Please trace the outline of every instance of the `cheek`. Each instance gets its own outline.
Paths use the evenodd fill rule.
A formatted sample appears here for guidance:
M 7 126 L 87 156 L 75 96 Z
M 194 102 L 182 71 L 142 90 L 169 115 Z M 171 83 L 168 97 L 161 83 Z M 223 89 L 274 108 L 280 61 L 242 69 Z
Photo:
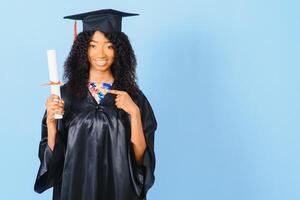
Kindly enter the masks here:
M 91 61 L 92 57 L 93 59 L 94 51 L 90 49 L 89 49 L 87 53 L 88 60 Z
M 115 52 L 113 51 L 111 51 L 110 53 L 110 57 L 113 61 L 115 57 Z
M 91 56 L 93 54 L 93 50 L 89 48 L 87 52 L 88 56 Z
M 115 54 L 113 50 L 107 50 L 105 53 L 107 58 L 109 58 L 111 62 L 111 64 L 114 60 Z
M 89 49 L 87 52 L 87 56 L 89 59 L 91 55 L 91 51 Z

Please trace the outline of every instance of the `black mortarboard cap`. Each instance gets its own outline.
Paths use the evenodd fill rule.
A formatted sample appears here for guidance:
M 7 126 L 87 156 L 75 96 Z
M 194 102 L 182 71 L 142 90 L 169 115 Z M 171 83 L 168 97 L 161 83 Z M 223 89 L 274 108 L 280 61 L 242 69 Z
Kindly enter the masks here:
M 85 13 L 68 16 L 63 17 L 66 19 L 81 20 L 82 20 L 83 24 L 83 31 L 94 30 L 98 29 L 103 32 L 119 32 L 121 31 L 122 23 L 122 17 L 135 16 L 139 14 L 127 13 L 111 9 L 101 9 L 103 10 L 99 10 Z

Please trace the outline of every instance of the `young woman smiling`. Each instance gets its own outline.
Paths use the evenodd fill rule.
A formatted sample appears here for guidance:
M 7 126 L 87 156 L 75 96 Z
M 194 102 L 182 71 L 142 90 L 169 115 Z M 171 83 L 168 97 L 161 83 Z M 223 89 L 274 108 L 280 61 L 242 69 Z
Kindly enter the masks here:
M 131 200 L 146 199 L 146 193 L 154 182 L 155 157 L 154 150 L 154 133 L 157 127 L 156 119 L 150 104 L 145 96 L 136 83 L 136 62 L 135 55 L 127 36 L 122 32 L 118 26 L 110 26 L 114 22 L 120 20 L 120 16 L 128 14 L 113 10 L 102 10 L 85 14 L 83 23 L 96 22 L 96 26 L 86 28 L 77 36 L 64 66 L 64 77 L 68 82 L 61 87 L 62 99 L 54 95 L 49 96 L 46 102 L 46 110 L 42 122 L 42 135 L 39 147 L 39 157 L 41 162 L 35 184 L 35 191 L 40 193 L 53 186 L 53 199 L 72 200 L 95 200 L 99 199 L 108 200 Z M 53 117 L 56 113 L 64 115 L 63 120 L 57 120 Z

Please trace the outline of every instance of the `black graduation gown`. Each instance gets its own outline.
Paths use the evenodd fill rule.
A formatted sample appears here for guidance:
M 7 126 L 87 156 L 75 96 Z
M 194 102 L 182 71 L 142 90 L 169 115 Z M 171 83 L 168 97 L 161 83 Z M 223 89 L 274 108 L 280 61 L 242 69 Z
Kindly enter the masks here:
M 61 87 L 62 94 L 62 98 L 65 102 L 65 114 L 63 119 L 57 121 L 57 130 L 56 143 L 53 151 L 48 147 L 47 140 L 46 111 L 42 121 L 41 140 L 39 146 L 39 153 L 40 165 L 34 187 L 35 192 L 41 193 L 51 187 L 53 187 L 53 200 L 131 200 L 146 199 L 146 194 L 149 188 L 153 185 L 154 181 L 155 156 L 154 151 L 154 133 L 157 127 L 156 120 L 150 104 L 141 90 L 136 100 L 141 113 L 142 124 L 147 146 L 144 156 L 142 165 L 137 165 L 135 158 L 131 141 L 131 137 L 130 116 L 122 109 L 118 109 L 115 105 L 115 95 L 107 93 L 99 105 L 89 91 L 86 96 L 82 101 L 74 100 L 68 93 L 65 85 Z

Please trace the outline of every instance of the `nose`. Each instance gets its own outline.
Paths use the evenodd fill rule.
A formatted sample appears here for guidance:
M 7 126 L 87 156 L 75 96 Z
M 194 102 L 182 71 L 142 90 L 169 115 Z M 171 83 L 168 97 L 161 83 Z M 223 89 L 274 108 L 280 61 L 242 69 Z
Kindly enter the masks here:
M 97 52 L 97 56 L 101 58 L 106 56 L 104 49 L 104 47 L 100 47 Z

